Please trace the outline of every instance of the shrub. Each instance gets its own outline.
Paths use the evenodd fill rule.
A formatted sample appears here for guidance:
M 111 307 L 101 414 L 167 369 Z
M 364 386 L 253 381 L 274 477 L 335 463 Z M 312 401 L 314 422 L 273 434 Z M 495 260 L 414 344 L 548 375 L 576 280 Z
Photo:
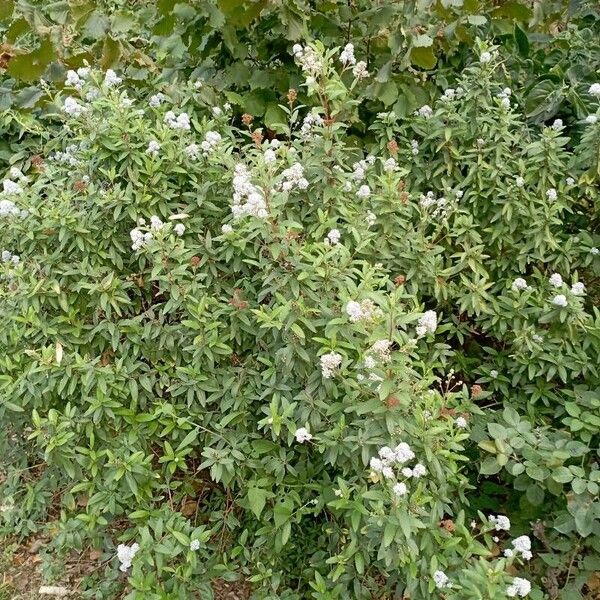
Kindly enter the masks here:
M 574 568 L 584 575 L 596 567 L 598 522 L 597 436 L 599 316 L 590 299 L 600 264 L 596 234 L 599 122 L 580 123 L 581 140 L 573 145 L 559 121 L 548 127 L 528 127 L 503 74 L 498 49 L 479 42 L 478 52 L 453 89 L 412 116 L 381 113 L 370 131 L 375 142 L 366 155 L 348 134 L 365 82 L 359 60 L 316 44 L 292 49 L 314 106 L 298 105 L 293 90 L 279 107 L 278 136 L 252 127 L 249 114 L 238 128 L 229 107 L 211 87 L 194 81 L 129 93 L 115 73 L 88 69 L 69 76 L 64 90 L 46 89 L 56 101 L 27 126 L 40 140 L 36 156 L 15 154 L 2 199 L 3 277 L 0 298 L 5 323 L 0 336 L 3 451 L 7 465 L 3 516 L 5 529 L 25 536 L 50 519 L 56 558 L 72 549 L 100 548 L 106 561 L 101 594 L 115 598 L 124 583 L 131 598 L 211 597 L 211 580 L 245 578 L 258 598 L 369 598 L 380 595 L 464 600 L 510 596 L 543 597 L 544 564 L 569 567 L 562 585 L 578 593 L 586 579 L 569 580 Z M 590 86 L 580 91 L 598 105 Z

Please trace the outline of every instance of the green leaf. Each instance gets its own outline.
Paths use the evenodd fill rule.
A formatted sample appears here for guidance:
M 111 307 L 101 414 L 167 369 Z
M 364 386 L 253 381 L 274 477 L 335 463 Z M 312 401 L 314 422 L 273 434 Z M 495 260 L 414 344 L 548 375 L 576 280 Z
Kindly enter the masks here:
M 514 30 L 514 38 L 520 53 L 522 56 L 527 57 L 529 54 L 530 45 L 528 36 L 526 32 L 522 29 L 521 29 L 517 23 L 515 23 Z
M 412 64 L 421 68 L 428 70 L 433 69 L 437 63 L 437 59 L 433 51 L 433 47 L 413 47 L 410 56 Z
M 247 497 L 250 508 L 257 518 L 259 518 L 265 506 L 267 497 L 271 494 L 264 489 L 256 487 L 250 487 L 247 493 Z

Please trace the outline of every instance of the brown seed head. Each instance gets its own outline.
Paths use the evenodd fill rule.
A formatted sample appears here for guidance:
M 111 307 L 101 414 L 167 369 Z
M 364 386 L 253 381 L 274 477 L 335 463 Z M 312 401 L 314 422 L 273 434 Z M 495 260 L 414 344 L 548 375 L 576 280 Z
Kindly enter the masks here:
M 244 113 L 241 118 L 242 122 L 245 126 L 250 126 L 253 121 L 253 116 L 247 113 Z

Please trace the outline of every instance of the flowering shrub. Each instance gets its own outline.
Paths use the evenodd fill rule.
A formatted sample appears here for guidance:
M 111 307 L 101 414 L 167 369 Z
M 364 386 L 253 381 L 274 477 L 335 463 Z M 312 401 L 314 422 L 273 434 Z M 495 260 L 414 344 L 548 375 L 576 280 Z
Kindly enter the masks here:
M 552 596 L 554 588 L 578 595 L 597 564 L 600 509 L 597 460 L 599 316 L 593 305 L 600 263 L 597 234 L 600 125 L 591 113 L 570 138 L 561 122 L 528 129 L 502 68 L 499 50 L 483 43 L 456 85 L 405 118 L 381 113 L 369 132 L 374 142 L 365 153 L 346 132 L 358 113 L 357 95 L 369 79 L 367 66 L 351 45 L 329 51 L 318 44 L 291 47 L 312 106 L 299 105 L 293 89 L 282 104 L 278 135 L 252 127 L 249 114 L 238 124 L 227 101 L 198 80 L 148 91 L 126 89 L 118 72 L 83 68 L 69 73 L 61 89 L 47 88 L 54 104 L 29 126 L 41 136 L 37 155 L 16 154 L 4 179 L 0 213 L 3 222 L 0 303 L 5 322 L 0 335 L 2 450 L 6 465 L 1 518 L 4 530 L 27 536 L 48 519 L 56 562 L 71 549 L 100 548 L 103 560 L 100 591 L 105 597 L 166 598 L 212 597 L 213 579 L 246 580 L 257 598 L 440 598 L 460 600 Z M 599 92 L 593 85 L 582 91 L 597 108 Z

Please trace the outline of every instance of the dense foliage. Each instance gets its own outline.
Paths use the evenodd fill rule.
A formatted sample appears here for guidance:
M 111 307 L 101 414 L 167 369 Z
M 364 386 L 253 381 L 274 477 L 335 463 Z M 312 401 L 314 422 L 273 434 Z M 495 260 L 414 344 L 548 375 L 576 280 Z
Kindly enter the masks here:
M 47 580 L 60 580 L 61 563 L 72 553 L 98 549 L 99 564 L 79 586 L 82 598 L 212 598 L 214 581 L 237 581 L 257 599 L 393 598 L 467 600 L 521 597 L 571 600 L 593 593 L 600 564 L 600 442 L 599 311 L 600 54 L 592 9 L 543 2 L 534 10 L 515 1 L 500 6 L 464 1 L 368 8 L 372 3 L 324 4 L 305 12 L 301 6 L 232 2 L 89 7 L 84 3 L 9 4 L 4 50 L 1 220 L 0 330 L 0 532 L 20 540 L 46 531 L 52 538 L 43 560 Z

